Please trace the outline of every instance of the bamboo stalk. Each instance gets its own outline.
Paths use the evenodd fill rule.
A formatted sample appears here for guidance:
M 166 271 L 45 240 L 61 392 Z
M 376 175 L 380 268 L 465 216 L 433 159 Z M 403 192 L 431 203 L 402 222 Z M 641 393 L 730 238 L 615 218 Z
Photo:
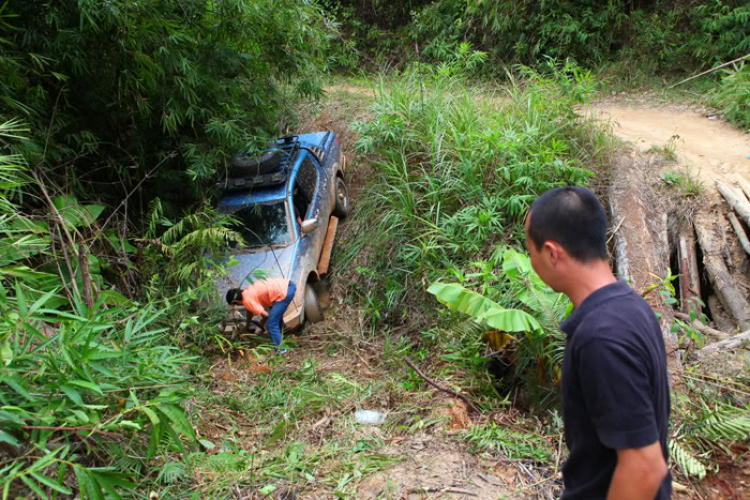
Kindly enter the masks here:
M 715 67 L 685 79 L 679 82 L 666 88 L 670 89 L 692 80 L 713 72 L 730 65 L 748 58 L 750 58 L 750 53 L 734 60 L 721 64 Z

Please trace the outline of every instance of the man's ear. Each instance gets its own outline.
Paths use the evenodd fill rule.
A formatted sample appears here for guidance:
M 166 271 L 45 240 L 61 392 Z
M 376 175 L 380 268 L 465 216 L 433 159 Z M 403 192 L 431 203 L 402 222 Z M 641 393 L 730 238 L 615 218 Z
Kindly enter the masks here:
M 553 241 L 545 241 L 541 249 L 543 254 L 547 257 L 548 261 L 554 266 L 558 264 L 562 256 L 562 247 L 557 243 Z

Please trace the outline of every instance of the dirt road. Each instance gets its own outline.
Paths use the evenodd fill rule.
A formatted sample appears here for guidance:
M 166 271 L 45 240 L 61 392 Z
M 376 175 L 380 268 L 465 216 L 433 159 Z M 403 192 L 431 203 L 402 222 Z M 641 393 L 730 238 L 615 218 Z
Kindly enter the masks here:
M 679 164 L 688 167 L 693 174 L 702 180 L 707 188 L 714 189 L 716 180 L 723 178 L 730 180 L 732 174 L 739 174 L 750 180 L 750 161 L 747 157 L 750 153 L 750 135 L 741 131 L 717 117 L 679 106 L 646 104 L 637 102 L 626 104 L 615 101 L 604 101 L 590 106 L 594 115 L 601 119 L 611 121 L 615 134 L 621 139 L 632 143 L 642 150 L 646 151 L 653 147 L 663 147 L 673 143 Z

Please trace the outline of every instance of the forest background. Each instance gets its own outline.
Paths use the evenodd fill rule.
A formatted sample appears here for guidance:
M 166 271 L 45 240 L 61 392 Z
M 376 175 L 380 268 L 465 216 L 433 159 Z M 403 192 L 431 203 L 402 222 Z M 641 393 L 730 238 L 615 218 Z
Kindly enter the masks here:
M 256 147 L 299 126 L 299 110 L 324 99 L 324 84 L 334 76 L 372 81 L 377 74 L 383 94 L 372 120 L 357 124 L 358 150 L 379 165 L 362 198 L 362 206 L 382 213 L 372 225 L 354 224 L 338 258 L 339 270 L 357 264 L 348 300 L 381 338 L 409 323 L 416 334 L 390 349 L 394 356 L 441 357 L 480 381 L 466 385 L 487 410 L 502 406 L 508 387 L 497 387 L 488 374 L 492 364 L 481 356 L 487 325 L 455 318 L 437 307 L 426 288 L 447 276 L 507 307 L 516 307 L 532 318 L 516 330 L 531 332 L 520 345 L 510 385 L 531 379 L 529 407 L 546 406 L 553 396 L 562 340 L 553 323 L 566 307 L 540 283 L 519 278 L 532 274 L 523 260 L 519 219 L 535 195 L 549 187 L 598 179 L 611 147 L 603 134 L 577 118 L 573 109 L 604 84 L 622 90 L 662 88 L 692 74 L 750 54 L 750 6 L 742 0 L 679 1 L 561 0 L 546 1 L 216 0 L 7 0 L 0 9 L 0 452 L 0 483 L 4 496 L 53 497 L 78 494 L 87 498 L 140 494 L 148 484 L 175 485 L 175 491 L 203 492 L 188 471 L 217 445 L 195 433 L 201 398 L 195 396 L 212 352 L 227 356 L 249 347 L 216 332 L 223 311 L 212 287 L 223 266 L 206 256 L 239 238 L 230 219 L 212 209 L 219 192 L 214 187 L 238 149 Z M 737 63 L 685 87 L 742 129 L 750 129 L 750 64 Z M 460 97 L 490 87 L 506 87 L 517 106 L 500 119 Z M 687 431 L 682 467 L 704 475 L 713 449 Z M 402 168 L 415 158 L 435 166 L 418 179 Z M 254 491 L 268 491 L 277 473 L 248 478 Z M 232 467 L 253 471 L 249 454 L 234 450 Z M 736 417 L 739 406 L 721 399 L 722 421 Z M 286 436 L 290 429 L 272 427 L 266 436 L 271 443 Z M 716 412 L 695 410 L 692 423 L 716 417 Z M 380 252 L 387 258 L 367 265 L 360 256 Z M 413 375 L 400 382 L 404 391 L 421 385 Z M 331 382 L 332 396 L 358 397 Z M 734 440 L 732 432 L 722 427 L 711 438 Z M 279 401 L 264 401 L 255 410 L 284 407 Z M 367 240 L 367 229 L 377 228 L 384 237 Z M 335 481 L 331 489 L 345 495 L 346 482 Z M 289 464 L 289 442 L 278 461 Z M 444 338 L 446 317 L 455 333 Z M 484 443 L 481 431 L 466 438 Z M 530 377 L 533 365 L 547 373 Z M 450 103 L 457 113 L 442 116 Z

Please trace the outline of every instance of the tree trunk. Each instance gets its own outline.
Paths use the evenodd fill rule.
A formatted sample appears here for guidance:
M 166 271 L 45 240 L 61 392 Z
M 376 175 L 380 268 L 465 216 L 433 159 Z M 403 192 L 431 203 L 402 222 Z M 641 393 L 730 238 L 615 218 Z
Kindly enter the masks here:
M 732 315 L 741 329 L 745 330 L 750 328 L 750 311 L 745 294 L 738 289 L 724 261 L 724 253 L 721 243 L 720 237 L 716 234 L 717 230 L 710 222 L 701 222 L 700 216 L 696 215 L 694 225 L 699 243 L 703 251 L 705 268 L 717 296 L 727 312 Z
M 736 331 L 737 325 L 729 316 L 724 309 L 716 295 L 714 294 L 708 296 L 707 305 L 716 328 L 721 331 L 730 332 Z

